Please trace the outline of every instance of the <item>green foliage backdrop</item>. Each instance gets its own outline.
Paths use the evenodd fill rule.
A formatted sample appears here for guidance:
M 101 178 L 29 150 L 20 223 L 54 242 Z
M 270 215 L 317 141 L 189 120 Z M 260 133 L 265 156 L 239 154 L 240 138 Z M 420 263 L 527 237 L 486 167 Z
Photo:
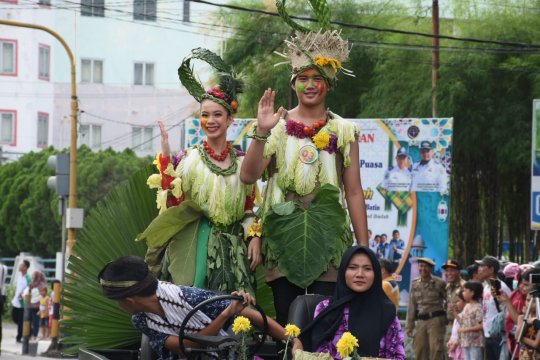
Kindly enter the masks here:
M 32 152 L 24 155 L 17 161 L 0 166 L 0 256 L 7 256 L 17 254 L 21 251 L 29 252 L 42 257 L 54 257 L 56 252 L 61 250 L 61 219 L 58 213 L 58 200 L 55 192 L 47 187 L 47 180 L 49 176 L 54 175 L 54 171 L 47 167 L 47 160 L 50 155 L 54 155 L 57 151 L 53 147 L 36 153 Z M 140 158 L 131 150 L 116 152 L 109 149 L 93 153 L 88 147 L 83 146 L 79 149 L 77 162 L 78 176 L 77 181 L 78 207 L 83 208 L 86 214 L 116 185 L 129 178 L 139 169 L 152 162 L 150 158 Z

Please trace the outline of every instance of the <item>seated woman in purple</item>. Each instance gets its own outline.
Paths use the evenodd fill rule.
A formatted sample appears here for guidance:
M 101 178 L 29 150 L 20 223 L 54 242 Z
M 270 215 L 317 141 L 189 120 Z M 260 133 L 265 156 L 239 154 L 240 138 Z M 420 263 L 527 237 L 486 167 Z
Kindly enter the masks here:
M 343 256 L 339 270 L 334 297 L 329 300 L 325 300 L 318 304 L 315 311 L 315 318 L 302 332 L 299 337 L 300 341 L 295 344 L 292 351 L 303 348 L 308 351 L 323 352 L 329 353 L 334 359 L 341 359 L 336 347 L 338 341 L 344 332 L 351 332 L 358 340 L 359 346 L 356 351 L 360 356 L 384 358 L 402 360 L 406 358 L 404 348 L 404 336 L 393 304 L 383 291 L 380 266 L 375 255 L 369 248 L 361 246 L 355 246 L 348 249 Z

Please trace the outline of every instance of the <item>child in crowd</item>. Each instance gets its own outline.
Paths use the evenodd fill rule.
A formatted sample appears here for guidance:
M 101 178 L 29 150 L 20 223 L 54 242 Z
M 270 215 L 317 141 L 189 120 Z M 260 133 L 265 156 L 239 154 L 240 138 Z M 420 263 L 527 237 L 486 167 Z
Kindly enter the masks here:
M 448 357 L 455 360 L 463 360 L 464 358 L 463 350 L 461 344 L 459 340 L 459 331 L 460 325 L 458 319 L 459 314 L 462 312 L 466 304 L 465 300 L 463 296 L 463 291 L 461 290 L 457 295 L 456 305 L 451 307 L 451 309 L 454 314 L 454 318 L 451 336 L 447 344 L 448 352 Z
M 49 312 L 49 316 L 48 314 L 49 322 L 49 335 L 50 333 L 52 328 L 54 311 L 54 295 L 55 297 L 54 285 L 57 283 L 61 283 L 60 280 L 54 279 L 51 283 L 51 290 L 49 298 L 49 306 L 48 304 Z
M 484 337 L 483 330 L 483 315 L 482 306 L 479 299 L 482 299 L 483 287 L 481 283 L 473 282 L 470 281 L 464 284 L 463 297 L 466 304 L 461 313 L 456 315 L 460 326 L 458 331 L 460 344 L 463 349 L 463 360 L 475 360 L 483 358 Z
M 40 326 L 42 339 L 48 339 L 50 334 L 49 323 L 49 298 L 47 288 L 48 287 L 44 286 L 39 289 L 40 296 L 39 305 Z

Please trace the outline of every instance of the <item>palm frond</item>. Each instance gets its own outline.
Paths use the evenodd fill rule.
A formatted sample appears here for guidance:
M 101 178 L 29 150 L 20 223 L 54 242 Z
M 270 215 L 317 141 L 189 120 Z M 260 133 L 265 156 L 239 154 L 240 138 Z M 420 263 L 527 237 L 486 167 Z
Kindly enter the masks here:
M 80 347 L 96 349 L 121 348 L 136 344 L 140 341 L 140 332 L 132 326 L 130 316 L 119 308 L 116 303 L 104 297 L 97 281 L 97 275 L 105 264 L 121 256 L 128 255 L 144 256 L 146 249 L 146 242 L 134 242 L 136 235 L 143 231 L 157 215 L 155 196 L 146 184 L 146 180 L 153 170 L 149 165 L 135 174 L 132 178 L 116 187 L 85 219 L 85 226 L 78 236 L 77 242 L 74 248 L 74 255 L 70 257 L 68 267 L 71 273 L 66 276 L 68 280 L 64 287 L 63 296 L 63 304 L 66 309 L 62 312 L 66 320 L 61 321 L 61 332 L 66 335 L 62 342 L 72 345 L 67 352 L 75 352 Z

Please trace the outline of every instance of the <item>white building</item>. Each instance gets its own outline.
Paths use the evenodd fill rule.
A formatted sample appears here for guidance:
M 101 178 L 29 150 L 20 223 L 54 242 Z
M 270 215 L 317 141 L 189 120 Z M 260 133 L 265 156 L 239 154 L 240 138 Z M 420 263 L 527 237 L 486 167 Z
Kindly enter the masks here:
M 111 147 L 116 150 L 131 148 L 140 155 L 153 155 L 160 147 L 158 120 L 163 120 L 170 129 L 171 148 L 180 149 L 183 135 L 182 120 L 191 117 L 198 108 L 196 103 L 179 84 L 177 70 L 183 58 L 196 46 L 216 50 L 224 33 L 212 25 L 216 7 L 184 1 L 152 0 L 39 0 L 0 0 L 0 19 L 43 25 L 55 31 L 66 40 L 75 57 L 77 72 L 77 87 L 79 104 L 78 145 L 85 144 L 96 150 Z M 4 160 L 13 160 L 22 154 L 51 146 L 62 149 L 70 146 L 70 104 L 71 92 L 69 59 L 59 41 L 44 31 L 0 25 L 0 144 Z M 197 70 L 206 69 L 203 63 L 196 63 Z

